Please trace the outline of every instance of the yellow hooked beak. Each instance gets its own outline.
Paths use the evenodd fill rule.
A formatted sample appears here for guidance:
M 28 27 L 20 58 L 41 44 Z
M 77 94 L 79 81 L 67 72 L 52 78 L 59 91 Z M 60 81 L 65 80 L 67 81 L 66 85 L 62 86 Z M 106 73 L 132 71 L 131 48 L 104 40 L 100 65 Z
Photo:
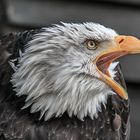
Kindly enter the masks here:
M 129 54 L 133 54 L 140 53 L 140 40 L 132 36 L 125 36 L 119 35 L 121 36 L 116 36 L 114 39 L 114 46 L 112 46 L 106 50 L 96 58 L 95 63 L 96 61 L 97 70 L 99 73 L 101 77 L 101 81 L 102 80 L 106 83 L 121 97 L 127 100 L 128 98 L 127 92 L 125 90 L 121 85 L 111 78 L 110 74 L 108 70 L 109 65 L 116 59 L 122 56 Z

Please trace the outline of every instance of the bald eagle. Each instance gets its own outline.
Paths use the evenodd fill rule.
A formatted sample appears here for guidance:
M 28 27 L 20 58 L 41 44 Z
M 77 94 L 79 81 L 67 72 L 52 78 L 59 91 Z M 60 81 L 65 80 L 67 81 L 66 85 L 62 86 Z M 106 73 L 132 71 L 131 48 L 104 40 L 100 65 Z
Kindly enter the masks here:
M 118 35 L 114 30 L 95 23 L 72 24 L 66 23 L 61 23 L 61 25 L 54 25 L 50 27 L 27 31 L 20 33 L 12 33 L 1 38 L 0 43 L 0 139 L 5 140 L 129 140 L 130 128 L 129 101 L 124 80 L 121 71 L 119 63 L 116 59 L 127 54 L 140 53 L 140 42 L 136 37 Z

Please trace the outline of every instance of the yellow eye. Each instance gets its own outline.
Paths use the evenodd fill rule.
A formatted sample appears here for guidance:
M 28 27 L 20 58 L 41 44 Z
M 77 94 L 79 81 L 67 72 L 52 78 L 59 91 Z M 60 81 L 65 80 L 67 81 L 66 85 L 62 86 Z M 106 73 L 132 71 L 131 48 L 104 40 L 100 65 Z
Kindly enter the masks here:
M 96 50 L 97 48 L 97 47 L 96 43 L 92 40 L 88 40 L 86 43 L 87 48 L 91 50 Z

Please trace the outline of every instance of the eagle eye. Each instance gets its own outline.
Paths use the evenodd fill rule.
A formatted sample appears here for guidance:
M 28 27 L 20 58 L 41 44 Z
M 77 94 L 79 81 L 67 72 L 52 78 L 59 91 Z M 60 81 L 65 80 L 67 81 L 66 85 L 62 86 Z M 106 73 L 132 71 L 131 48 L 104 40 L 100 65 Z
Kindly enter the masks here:
M 97 45 L 94 40 L 87 40 L 86 43 L 86 47 L 90 50 L 96 50 L 97 49 Z

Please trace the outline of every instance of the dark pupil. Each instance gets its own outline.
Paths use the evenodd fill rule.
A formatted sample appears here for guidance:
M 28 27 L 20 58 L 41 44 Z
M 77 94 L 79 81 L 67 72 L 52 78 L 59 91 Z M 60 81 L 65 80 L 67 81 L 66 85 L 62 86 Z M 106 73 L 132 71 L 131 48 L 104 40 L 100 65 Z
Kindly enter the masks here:
M 92 46 L 95 44 L 91 41 L 90 44 Z

